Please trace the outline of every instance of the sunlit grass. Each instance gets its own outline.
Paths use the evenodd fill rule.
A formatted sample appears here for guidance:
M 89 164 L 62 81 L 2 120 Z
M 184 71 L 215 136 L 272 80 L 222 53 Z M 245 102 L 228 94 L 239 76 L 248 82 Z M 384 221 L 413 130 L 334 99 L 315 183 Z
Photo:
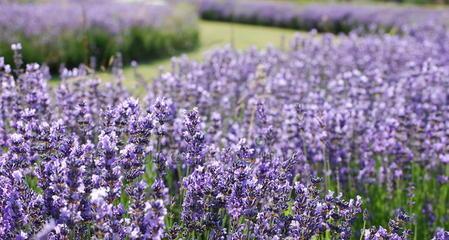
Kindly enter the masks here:
M 270 45 L 277 46 L 286 45 L 295 32 L 294 30 L 278 28 L 243 24 L 219 22 L 205 21 L 201 20 L 199 24 L 200 30 L 200 47 L 193 51 L 184 54 L 190 58 L 196 60 L 200 60 L 207 51 L 217 47 L 221 47 L 228 44 L 233 46 L 238 49 L 245 49 L 252 46 L 260 48 Z M 140 64 L 137 70 L 148 82 L 157 75 L 160 69 L 170 70 L 170 58 L 147 63 Z M 124 69 L 125 79 L 125 85 L 132 88 L 136 83 L 136 79 L 134 75 L 134 71 L 131 67 L 127 67 Z M 99 76 L 107 78 L 109 73 L 100 73 Z
M 282 45 L 288 45 L 289 41 L 295 32 L 295 30 L 272 27 L 233 23 L 208 21 L 201 20 L 199 23 L 200 33 L 200 46 L 193 51 L 183 53 L 191 59 L 200 60 L 207 51 L 219 47 L 226 45 L 232 45 L 237 49 L 243 50 L 253 46 L 260 48 L 271 45 L 279 47 Z M 170 66 L 171 58 L 167 58 L 147 63 L 141 63 L 137 69 L 138 73 L 148 81 L 156 77 L 161 69 L 169 70 Z M 134 88 L 137 82 L 134 69 L 131 66 L 124 69 L 125 80 L 124 85 L 129 88 Z M 102 79 L 110 79 L 111 75 L 108 70 L 97 74 Z M 55 77 L 51 82 L 52 85 L 56 85 L 59 79 Z

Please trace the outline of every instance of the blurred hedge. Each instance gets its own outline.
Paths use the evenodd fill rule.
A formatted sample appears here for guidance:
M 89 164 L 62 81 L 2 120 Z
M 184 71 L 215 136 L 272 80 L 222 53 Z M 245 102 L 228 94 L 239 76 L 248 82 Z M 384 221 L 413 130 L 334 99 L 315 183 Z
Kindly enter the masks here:
M 44 4 L 0 4 L 0 28 L 2 32 L 0 36 L 0 56 L 5 56 L 8 61 L 12 61 L 11 43 L 21 42 L 23 47 L 22 52 L 25 62 L 40 62 L 48 64 L 53 72 L 57 71 L 61 62 L 70 67 L 76 66 L 81 63 L 92 64 L 91 59 L 95 59 L 96 66 L 107 66 L 111 56 L 120 51 L 125 62 L 133 60 L 145 61 L 172 55 L 178 52 L 193 49 L 199 44 L 199 36 L 197 20 L 197 12 L 187 4 L 167 5 L 159 5 L 140 3 L 90 3 L 86 5 L 71 3 L 48 3 Z
M 191 0 L 196 3 L 200 14 L 203 19 L 222 21 L 238 22 L 252 24 L 283 27 L 304 30 L 308 30 L 315 29 L 319 31 L 336 33 L 345 32 L 349 32 L 354 30 L 367 31 L 384 31 L 393 32 L 406 31 L 431 25 L 447 26 L 449 23 L 449 10 L 444 8 L 439 9 L 423 8 L 408 6 L 402 6 L 378 4 L 372 5 L 362 4 L 358 5 L 354 4 L 299 4 L 283 1 L 255 1 L 233 0 Z

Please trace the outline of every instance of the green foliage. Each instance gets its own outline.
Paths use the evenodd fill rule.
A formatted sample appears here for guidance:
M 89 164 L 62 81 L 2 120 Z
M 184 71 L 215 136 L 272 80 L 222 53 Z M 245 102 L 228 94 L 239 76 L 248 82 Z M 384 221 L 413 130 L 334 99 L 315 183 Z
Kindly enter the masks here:
M 79 35 L 74 35 L 60 36 L 58 40 L 47 43 L 33 39 L 21 37 L 19 42 L 24 46 L 22 51 L 25 62 L 42 62 L 48 64 L 53 72 L 57 70 L 60 63 L 65 63 L 66 66 L 73 67 L 77 66 L 81 63 L 89 64 L 89 60 L 92 55 L 96 58 L 97 66 L 108 67 L 109 58 L 117 52 L 121 52 L 126 63 L 132 60 L 149 61 L 172 55 L 182 51 L 191 50 L 198 46 L 199 42 L 199 34 L 197 29 L 186 29 L 181 32 L 170 32 L 165 30 L 141 27 L 137 27 L 131 29 L 127 32 L 118 36 L 114 36 L 100 29 L 90 29 Z M 10 44 L 4 42 L 0 44 L 0 54 L 5 56 L 7 62 L 12 62 L 13 53 L 10 49 Z
M 58 71 L 60 64 L 64 64 L 68 67 L 76 67 L 83 63 L 92 66 L 91 60 L 94 56 L 96 68 L 108 68 L 112 56 L 120 52 L 125 63 L 135 60 L 140 61 L 150 61 L 170 56 L 182 52 L 193 50 L 199 45 L 198 15 L 191 5 L 185 4 L 177 4 L 172 6 L 170 15 L 164 17 L 160 25 L 134 25 L 126 29 L 117 32 L 95 25 L 85 28 L 69 29 L 59 32 L 56 36 L 51 36 L 46 33 L 32 35 L 21 32 L 9 33 L 13 36 L 3 38 L 0 42 L 0 56 L 4 56 L 6 62 L 13 62 L 13 53 L 10 48 L 12 43 L 20 42 L 23 46 L 22 53 L 25 63 L 36 62 L 48 64 L 53 73 Z
M 29 188 L 33 191 L 39 194 L 42 194 L 43 192 L 43 191 L 38 185 L 38 178 L 35 176 L 30 175 L 26 175 L 24 180 L 28 188 Z
M 431 226 L 440 226 L 445 229 L 449 229 L 449 222 L 446 220 L 449 215 L 449 185 L 444 185 L 438 184 L 432 174 L 427 171 L 424 167 L 414 164 L 411 168 L 411 173 L 412 179 L 409 181 L 396 181 L 394 188 L 395 190 L 391 190 L 386 184 L 380 185 L 376 183 L 372 184 L 366 184 L 363 186 L 356 186 L 357 192 L 364 200 L 364 208 L 368 214 L 366 218 L 367 222 L 359 222 L 355 224 L 355 229 L 361 229 L 364 224 L 368 226 L 388 226 L 388 219 L 392 218 L 396 209 L 402 208 L 412 216 L 411 226 L 409 228 L 416 239 L 430 239 L 435 231 Z M 428 203 L 436 207 L 432 213 L 428 213 Z M 352 191 L 346 191 L 348 194 Z

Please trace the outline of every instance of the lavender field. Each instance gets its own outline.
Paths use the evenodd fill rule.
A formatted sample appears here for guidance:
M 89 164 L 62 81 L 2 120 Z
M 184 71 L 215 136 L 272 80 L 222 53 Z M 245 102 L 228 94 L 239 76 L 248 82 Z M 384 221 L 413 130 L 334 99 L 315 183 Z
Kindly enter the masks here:
M 11 36 L 0 32 L 0 40 L 9 47 L 0 53 L 0 84 L 0 239 L 284 239 L 306 239 L 321 240 L 344 239 L 387 240 L 424 239 L 449 240 L 449 29 L 442 9 L 417 9 L 430 14 L 415 22 L 402 21 L 396 31 L 358 25 L 348 31 L 328 31 L 311 26 L 308 32 L 299 33 L 285 46 L 237 50 L 230 45 L 212 49 L 199 61 L 174 56 L 170 69 L 162 70 L 151 82 L 139 75 L 136 60 L 132 63 L 138 79 L 132 89 L 124 87 L 124 69 L 129 63 L 126 53 L 109 55 L 110 78 L 102 79 L 90 62 L 81 60 L 76 68 L 69 68 L 61 58 L 58 84 L 48 84 L 53 75 L 46 55 L 37 64 L 26 59 L 26 51 L 48 51 L 39 40 L 47 38 L 59 43 L 50 33 L 27 23 L 8 25 L 8 33 L 32 34 L 36 29 L 39 33 L 26 41 L 11 43 L 1 40 Z M 340 11 L 338 5 L 324 6 L 319 14 Z M 114 14 L 128 20 L 136 15 L 116 10 Z M 130 25 L 120 25 L 118 32 L 127 36 Z M 110 15 L 92 14 L 105 23 Z M 149 15 L 144 22 L 160 20 Z M 132 43 L 135 50 L 141 47 L 138 41 Z M 196 14 L 183 16 L 196 20 Z M 0 25 L 7 18 L 0 14 Z M 61 15 L 61 21 L 73 24 Z M 380 26 L 374 17 L 372 25 Z M 0 12 L 11 13 L 5 7 Z M 169 17 L 163 11 L 160 18 Z M 24 22 L 27 17 L 15 19 Z M 21 9 L 26 5 L 13 5 Z
M 365 4 L 354 5 L 349 3 L 335 4 L 325 4 L 321 3 L 300 5 L 287 1 L 256 1 L 234 0 L 188 0 L 196 5 L 201 16 L 205 19 L 247 23 L 261 25 L 276 26 L 296 29 L 301 30 L 308 30 L 315 29 L 322 32 L 329 32 L 338 33 L 343 32 L 347 33 L 352 31 L 363 32 L 379 32 L 400 33 L 414 31 L 418 28 L 424 28 L 439 25 L 447 25 L 449 21 L 449 9 L 440 7 L 428 8 L 422 8 L 410 5 L 402 6 L 397 5 Z

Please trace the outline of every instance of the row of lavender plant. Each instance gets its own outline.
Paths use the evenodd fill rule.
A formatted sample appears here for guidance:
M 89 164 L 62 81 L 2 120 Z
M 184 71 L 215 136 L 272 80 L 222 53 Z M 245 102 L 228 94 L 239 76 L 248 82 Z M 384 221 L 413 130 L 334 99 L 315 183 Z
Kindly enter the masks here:
M 399 31 L 409 31 L 410 26 L 425 26 L 430 24 L 435 25 L 442 24 L 446 25 L 449 21 L 449 10 L 444 8 L 436 9 L 427 9 L 408 6 L 382 5 L 378 4 L 374 5 L 361 4 L 357 5 L 345 4 L 309 4 L 299 5 L 294 3 L 274 1 L 228 0 L 191 0 L 198 5 L 199 11 L 202 17 L 206 19 L 225 21 L 230 21 L 264 25 L 285 27 L 304 30 L 316 29 L 320 31 L 337 33 L 342 32 L 349 32 L 353 30 L 374 31 L 378 30 L 398 32 Z
M 153 239 L 198 238 L 203 235 L 213 239 L 229 237 L 233 239 L 264 238 L 275 236 L 289 236 L 295 238 L 309 238 L 315 235 L 337 233 L 347 239 L 351 234 L 351 221 L 360 213 L 361 199 L 346 201 L 340 196 L 330 193 L 324 198 L 320 197 L 318 188 L 319 178 L 306 185 L 294 180 L 296 155 L 285 161 L 267 155 L 262 159 L 253 161 L 254 151 L 242 140 L 232 148 L 221 151 L 210 146 L 213 135 L 206 136 L 202 131 L 203 124 L 196 108 L 178 116 L 174 104 L 166 99 L 156 99 L 151 106 L 143 107 L 122 88 L 120 83 L 101 85 L 94 76 L 87 76 L 84 68 L 64 72 L 65 78 L 54 94 L 48 90 L 46 83 L 47 69 L 35 64 L 27 65 L 25 72 L 19 69 L 11 72 L 11 66 L 1 63 L 1 117 L 1 140 L 2 149 L 0 169 L 0 200 L 1 214 L 0 235 L 2 239 L 76 239 L 83 238 L 106 239 Z
M 0 54 L 12 62 L 12 56 L 9 50 L 10 43 L 21 42 L 24 48 L 22 52 L 24 59 L 29 62 L 39 62 L 48 64 L 54 70 L 58 70 L 60 64 L 65 64 L 72 67 L 82 63 L 89 63 L 94 67 L 106 66 L 111 57 L 117 52 L 121 52 L 126 61 L 137 60 L 151 60 L 159 57 L 170 56 L 177 52 L 192 49 L 198 45 L 197 13 L 186 4 L 174 4 L 128 3 L 97 1 L 82 2 L 78 1 L 52 1 L 45 3 L 29 3 L 25 4 L 5 3 L 0 3 L 0 28 L 3 32 L 0 36 Z
M 223 149 L 230 145 L 241 144 L 252 150 L 248 161 L 263 162 L 264 157 L 269 156 L 281 162 L 288 161 L 294 154 L 299 154 L 293 172 L 300 173 L 303 182 L 317 175 L 323 178 L 326 190 L 342 192 L 351 197 L 362 196 L 365 200 L 367 212 L 365 219 L 369 225 L 386 225 L 396 209 L 401 208 L 409 213 L 411 229 L 416 239 L 428 238 L 437 226 L 448 228 L 449 178 L 447 109 L 448 97 L 448 33 L 443 29 L 434 28 L 432 32 L 426 31 L 410 36 L 397 36 L 385 35 L 361 37 L 354 34 L 337 37 L 333 35 L 296 37 L 289 52 L 271 48 L 265 51 L 251 50 L 241 53 L 231 49 L 213 51 L 203 64 L 181 59 L 175 62 L 172 72 L 164 74 L 149 88 L 157 95 L 168 96 L 180 108 L 191 108 L 196 105 L 201 116 L 205 116 L 205 131 L 214 135 L 213 142 L 214 148 Z
M 149 96 L 140 104 L 123 86 L 119 59 L 114 62 L 115 83 L 103 83 L 85 67 L 63 71 L 62 81 L 54 92 L 47 85 L 48 69 L 33 63 L 21 69 L 20 45 L 14 44 L 15 68 L 0 61 L 0 150 L 0 239 L 76 239 L 80 238 L 109 239 L 363 239 L 447 239 L 449 199 L 448 118 L 449 36 L 444 30 L 434 29 L 414 36 L 395 36 L 387 35 L 365 36 L 309 35 L 296 37 L 288 50 L 269 48 L 263 51 L 252 49 L 242 52 L 227 48 L 215 50 L 201 63 L 182 58 L 174 60 L 171 71 L 162 73 L 151 85 L 145 86 Z

